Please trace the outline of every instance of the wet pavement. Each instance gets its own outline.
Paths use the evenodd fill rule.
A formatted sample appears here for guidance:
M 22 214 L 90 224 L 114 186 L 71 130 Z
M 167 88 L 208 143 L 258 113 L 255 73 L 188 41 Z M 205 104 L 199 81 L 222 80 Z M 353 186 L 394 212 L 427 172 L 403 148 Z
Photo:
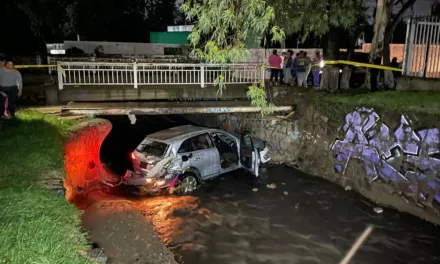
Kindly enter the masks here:
M 133 202 L 134 206 L 152 223 L 162 240 L 171 248 L 181 263 L 235 263 L 239 264 L 250 263 L 339 263 L 355 241 L 370 223 L 375 226 L 373 232 L 350 263 L 440 263 L 440 246 L 439 228 L 415 217 L 385 208 L 383 214 L 376 214 L 373 210 L 374 206 L 355 193 L 319 178 L 306 175 L 286 166 L 275 166 L 267 169 L 267 181 L 256 182 L 252 176 L 242 171 L 237 172 L 221 179 L 216 180 L 201 188 L 194 196 L 145 198 Z M 274 190 L 266 187 L 266 183 L 274 183 L 278 186 Z M 260 190 L 254 192 L 254 187 Z
M 120 197 L 131 201 L 133 206 L 151 223 L 163 242 L 172 249 L 180 263 L 192 264 L 203 263 L 215 264 L 220 263 L 242 264 L 261 263 L 268 264 L 277 263 L 320 263 L 331 264 L 340 262 L 357 238 L 369 224 L 374 225 L 374 230 L 350 263 L 370 264 L 393 263 L 440 263 L 440 228 L 413 216 L 385 208 L 382 214 L 375 213 L 373 204 L 353 191 L 345 191 L 342 187 L 317 177 L 310 176 L 289 167 L 279 165 L 268 167 L 264 176 L 259 179 L 243 171 L 237 171 L 203 185 L 193 196 L 141 197 L 126 196 Z M 140 122 L 135 126 L 127 126 L 128 118 L 113 121 L 114 129 L 102 147 L 101 158 L 115 171 L 121 173 L 130 166 L 129 154 L 146 134 L 177 125 L 183 122 L 169 119 L 150 119 Z M 276 189 L 267 188 L 266 184 L 276 183 Z

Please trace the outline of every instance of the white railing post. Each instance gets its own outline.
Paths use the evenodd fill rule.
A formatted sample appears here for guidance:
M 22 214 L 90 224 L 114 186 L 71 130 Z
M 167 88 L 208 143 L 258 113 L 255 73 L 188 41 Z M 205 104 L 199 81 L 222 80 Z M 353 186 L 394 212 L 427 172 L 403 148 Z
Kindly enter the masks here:
M 63 70 L 61 66 L 57 62 L 57 68 L 58 82 L 59 90 L 63 90 L 63 72 L 62 72 Z
M 137 69 L 137 65 L 136 61 L 134 62 L 133 63 L 133 72 L 134 84 L 134 88 L 137 89 L 138 87 L 138 80 Z
M 202 89 L 203 88 L 205 88 L 205 66 L 203 65 L 200 66 L 200 72 L 201 76 L 200 80 Z
M 52 72 L 52 66 L 50 66 L 51 64 L 51 60 L 50 56 L 47 56 L 47 62 L 49 66 L 48 67 L 48 72 L 50 76 Z

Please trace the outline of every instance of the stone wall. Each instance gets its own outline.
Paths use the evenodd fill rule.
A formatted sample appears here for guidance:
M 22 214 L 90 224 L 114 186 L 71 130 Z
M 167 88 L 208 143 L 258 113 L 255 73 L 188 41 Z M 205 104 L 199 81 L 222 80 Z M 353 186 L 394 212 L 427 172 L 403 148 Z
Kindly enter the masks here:
M 392 207 L 416 215 L 433 223 L 440 224 L 440 180 L 437 176 L 440 171 L 440 152 L 439 147 L 440 139 L 437 116 L 433 116 L 391 112 L 386 110 L 363 107 L 349 108 L 317 102 L 298 103 L 295 115 L 287 120 L 275 117 L 262 118 L 257 114 L 244 115 L 188 116 L 188 119 L 198 124 L 213 127 L 220 127 L 233 132 L 251 131 L 254 136 L 266 140 L 273 156 L 273 162 L 286 163 L 314 175 L 322 177 L 344 186 L 349 186 L 368 198 L 382 205 Z

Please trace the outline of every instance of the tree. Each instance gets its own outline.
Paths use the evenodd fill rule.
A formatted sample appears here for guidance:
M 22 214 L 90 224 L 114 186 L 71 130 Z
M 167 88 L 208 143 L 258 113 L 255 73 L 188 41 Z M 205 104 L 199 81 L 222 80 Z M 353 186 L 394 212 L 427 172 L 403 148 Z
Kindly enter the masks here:
M 394 31 L 400 22 L 405 12 L 414 4 L 416 0 L 377 0 L 376 14 L 375 18 L 374 33 L 370 54 L 370 63 L 377 57 L 383 57 L 383 65 L 390 66 L 390 47 L 389 45 L 393 36 Z M 393 14 L 392 10 L 394 6 L 395 7 L 399 6 L 400 4 L 400 8 L 397 13 Z
M 356 21 L 354 24 L 354 26 L 347 30 L 344 31 L 348 34 L 347 52 L 346 55 L 345 60 L 350 61 L 354 51 L 356 43 L 359 37 L 363 32 L 367 26 L 366 8 L 359 6 L 356 10 Z M 352 70 L 352 66 L 348 65 L 345 65 L 343 70 L 340 85 L 341 90 L 346 90 L 350 89 L 350 82 Z
M 74 30 L 75 18 L 74 19 L 75 0 L 13 0 L 11 3 L 20 9 L 27 17 L 31 29 L 36 36 L 41 37 L 45 41 L 52 41 L 56 38 L 71 34 Z
M 285 39 L 286 34 L 301 32 L 305 38 L 310 34 L 320 37 L 324 37 L 327 43 L 324 47 L 324 56 L 331 60 L 337 60 L 339 55 L 339 46 L 337 33 L 344 29 L 350 29 L 357 20 L 355 11 L 363 4 L 364 0 L 237 0 L 233 1 L 227 0 L 206 0 L 203 5 L 189 0 L 182 6 L 187 18 L 196 21 L 194 29 L 190 37 L 190 41 L 194 48 L 194 54 L 203 60 L 214 63 L 222 63 L 239 60 L 246 56 L 245 41 L 253 33 L 257 33 L 262 39 L 266 32 L 271 34 L 271 41 L 279 42 Z M 322 84 L 322 89 L 332 90 L 338 87 L 339 73 L 338 67 L 328 66 L 324 68 L 324 76 Z M 253 92 L 258 92 L 265 87 L 261 82 L 259 90 L 254 87 L 249 91 L 251 98 Z M 267 106 L 263 103 L 262 108 Z

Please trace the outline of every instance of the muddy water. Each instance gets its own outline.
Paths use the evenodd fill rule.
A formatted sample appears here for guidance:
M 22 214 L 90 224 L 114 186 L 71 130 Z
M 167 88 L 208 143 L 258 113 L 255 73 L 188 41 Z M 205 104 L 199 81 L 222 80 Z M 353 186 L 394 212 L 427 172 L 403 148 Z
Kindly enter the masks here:
M 152 198 L 125 196 L 144 216 L 146 221 L 151 222 L 163 241 L 176 255 L 179 262 L 188 264 L 207 263 L 211 264 L 284 263 L 339 263 L 359 235 L 371 223 L 375 228 L 372 234 L 358 252 L 351 263 L 440 263 L 440 229 L 415 217 L 386 208 L 382 214 L 376 214 L 373 210 L 374 206 L 354 192 L 346 191 L 341 187 L 317 177 L 313 177 L 284 166 L 268 167 L 265 176 L 258 180 L 241 170 L 208 183 L 200 188 L 193 196 L 179 197 L 158 197 Z M 142 120 L 135 126 L 130 126 L 127 120 L 113 120 L 114 129 L 104 144 L 101 156 L 113 170 L 123 173 L 130 165 L 129 154 L 146 134 L 182 123 L 168 120 Z M 271 190 L 265 186 L 269 183 L 275 183 L 277 187 Z M 256 193 L 252 188 L 259 188 Z
M 316 177 L 305 175 L 291 168 L 280 166 L 267 168 L 267 179 L 256 183 L 253 177 L 243 172 L 237 172 L 221 179 L 214 181 L 203 187 L 193 196 L 183 197 L 151 198 L 134 201 L 135 207 L 141 211 L 148 221 L 152 222 L 162 239 L 178 256 L 178 260 L 183 263 L 235 263 L 239 264 L 250 263 L 339 263 L 359 235 L 370 223 L 376 228 L 351 263 L 440 263 L 440 238 L 439 233 L 440 229 L 417 218 L 388 209 L 381 214 L 376 214 L 370 204 L 354 192 L 347 191 L 336 185 Z M 267 189 L 266 183 L 276 183 L 277 189 Z M 258 192 L 253 192 L 252 188 L 258 188 Z

